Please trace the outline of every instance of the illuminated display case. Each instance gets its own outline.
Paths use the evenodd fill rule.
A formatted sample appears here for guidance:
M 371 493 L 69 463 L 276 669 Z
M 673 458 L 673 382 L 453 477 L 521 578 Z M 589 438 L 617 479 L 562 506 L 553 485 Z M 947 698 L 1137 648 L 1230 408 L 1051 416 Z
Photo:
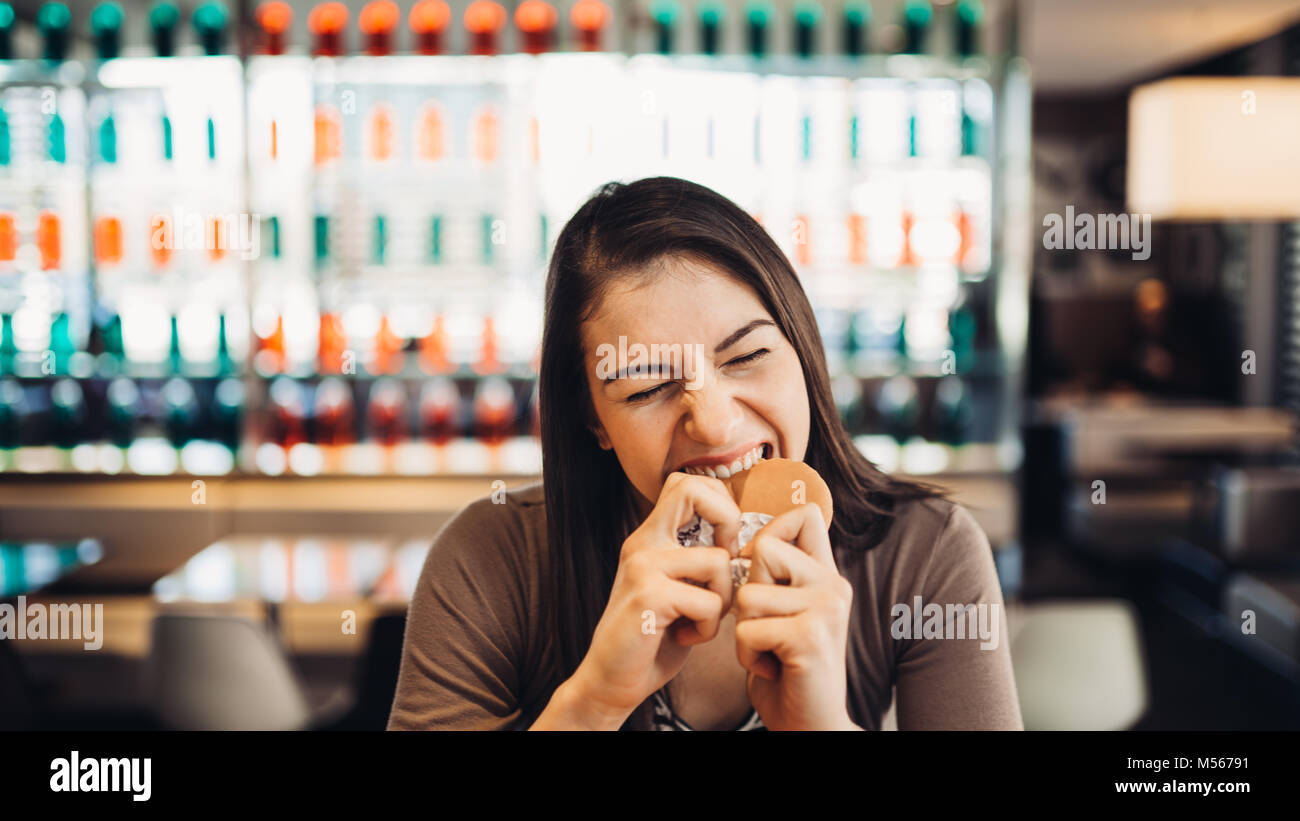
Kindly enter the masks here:
M 0 170 L 0 472 L 168 475 L 528 475 L 540 471 L 535 380 L 547 257 L 564 222 L 601 183 L 662 174 L 693 179 L 731 198 L 763 224 L 795 266 L 816 309 L 839 408 L 864 452 L 884 470 L 915 473 L 1011 471 L 1019 465 L 1017 419 L 1027 311 L 1029 79 L 1021 60 L 1005 56 L 730 54 L 633 54 L 599 51 L 494 53 L 505 19 L 470 20 L 465 53 L 393 54 L 394 20 L 362 13 L 363 53 L 348 53 L 339 18 L 312 12 L 313 54 L 282 53 L 281 22 L 258 13 L 270 54 L 0 61 L 5 140 Z M 431 19 L 419 18 L 414 51 L 431 48 Z M 523 45 L 536 45 L 537 31 L 518 19 Z M 650 11 L 662 41 L 666 17 L 658 5 Z

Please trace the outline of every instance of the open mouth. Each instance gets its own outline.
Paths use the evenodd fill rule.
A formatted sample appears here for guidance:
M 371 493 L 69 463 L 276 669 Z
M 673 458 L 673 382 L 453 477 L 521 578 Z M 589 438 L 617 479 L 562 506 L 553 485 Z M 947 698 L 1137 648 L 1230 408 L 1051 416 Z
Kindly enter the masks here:
M 763 460 L 773 458 L 774 448 L 770 443 L 764 442 L 729 464 L 721 464 L 710 466 L 697 465 L 680 468 L 680 472 L 695 475 L 702 475 L 722 479 L 728 479 L 752 467 Z

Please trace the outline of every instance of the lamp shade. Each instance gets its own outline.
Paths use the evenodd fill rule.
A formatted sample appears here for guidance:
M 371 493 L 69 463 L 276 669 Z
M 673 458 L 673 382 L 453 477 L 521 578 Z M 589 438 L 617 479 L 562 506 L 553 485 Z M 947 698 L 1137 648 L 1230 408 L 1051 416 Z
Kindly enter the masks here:
M 1300 218 L 1300 78 L 1254 77 L 1177 77 L 1137 87 L 1129 100 L 1127 184 L 1128 210 L 1137 213 L 1150 213 L 1153 219 L 1182 220 L 1256 219 L 1279 220 Z

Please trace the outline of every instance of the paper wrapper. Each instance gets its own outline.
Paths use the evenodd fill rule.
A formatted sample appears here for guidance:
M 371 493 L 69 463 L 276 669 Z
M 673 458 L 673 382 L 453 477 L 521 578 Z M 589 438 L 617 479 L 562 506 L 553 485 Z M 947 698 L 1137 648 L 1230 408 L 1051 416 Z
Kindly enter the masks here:
M 697 515 L 677 532 L 678 543 L 686 547 L 714 545 L 714 527 Z M 774 518 L 769 514 L 749 512 L 741 514 L 741 526 L 738 543 L 742 550 L 760 529 Z M 730 565 L 733 583 L 737 587 L 748 582 L 751 560 L 747 558 L 739 557 L 731 560 Z

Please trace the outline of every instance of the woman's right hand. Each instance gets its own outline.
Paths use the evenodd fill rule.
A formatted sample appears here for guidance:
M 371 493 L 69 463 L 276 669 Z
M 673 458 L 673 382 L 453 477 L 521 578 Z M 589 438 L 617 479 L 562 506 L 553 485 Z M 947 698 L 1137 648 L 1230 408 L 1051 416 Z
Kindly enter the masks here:
M 621 723 L 644 700 L 671 680 L 683 667 L 692 646 L 713 639 L 732 601 L 731 552 L 721 547 L 681 548 L 676 533 L 696 515 L 714 525 L 717 543 L 734 546 L 740 525 L 740 511 L 727 488 L 716 478 L 674 472 L 667 478 L 657 503 L 644 522 L 624 541 L 612 591 L 585 658 L 568 684 L 580 700 L 601 713 L 608 724 Z

